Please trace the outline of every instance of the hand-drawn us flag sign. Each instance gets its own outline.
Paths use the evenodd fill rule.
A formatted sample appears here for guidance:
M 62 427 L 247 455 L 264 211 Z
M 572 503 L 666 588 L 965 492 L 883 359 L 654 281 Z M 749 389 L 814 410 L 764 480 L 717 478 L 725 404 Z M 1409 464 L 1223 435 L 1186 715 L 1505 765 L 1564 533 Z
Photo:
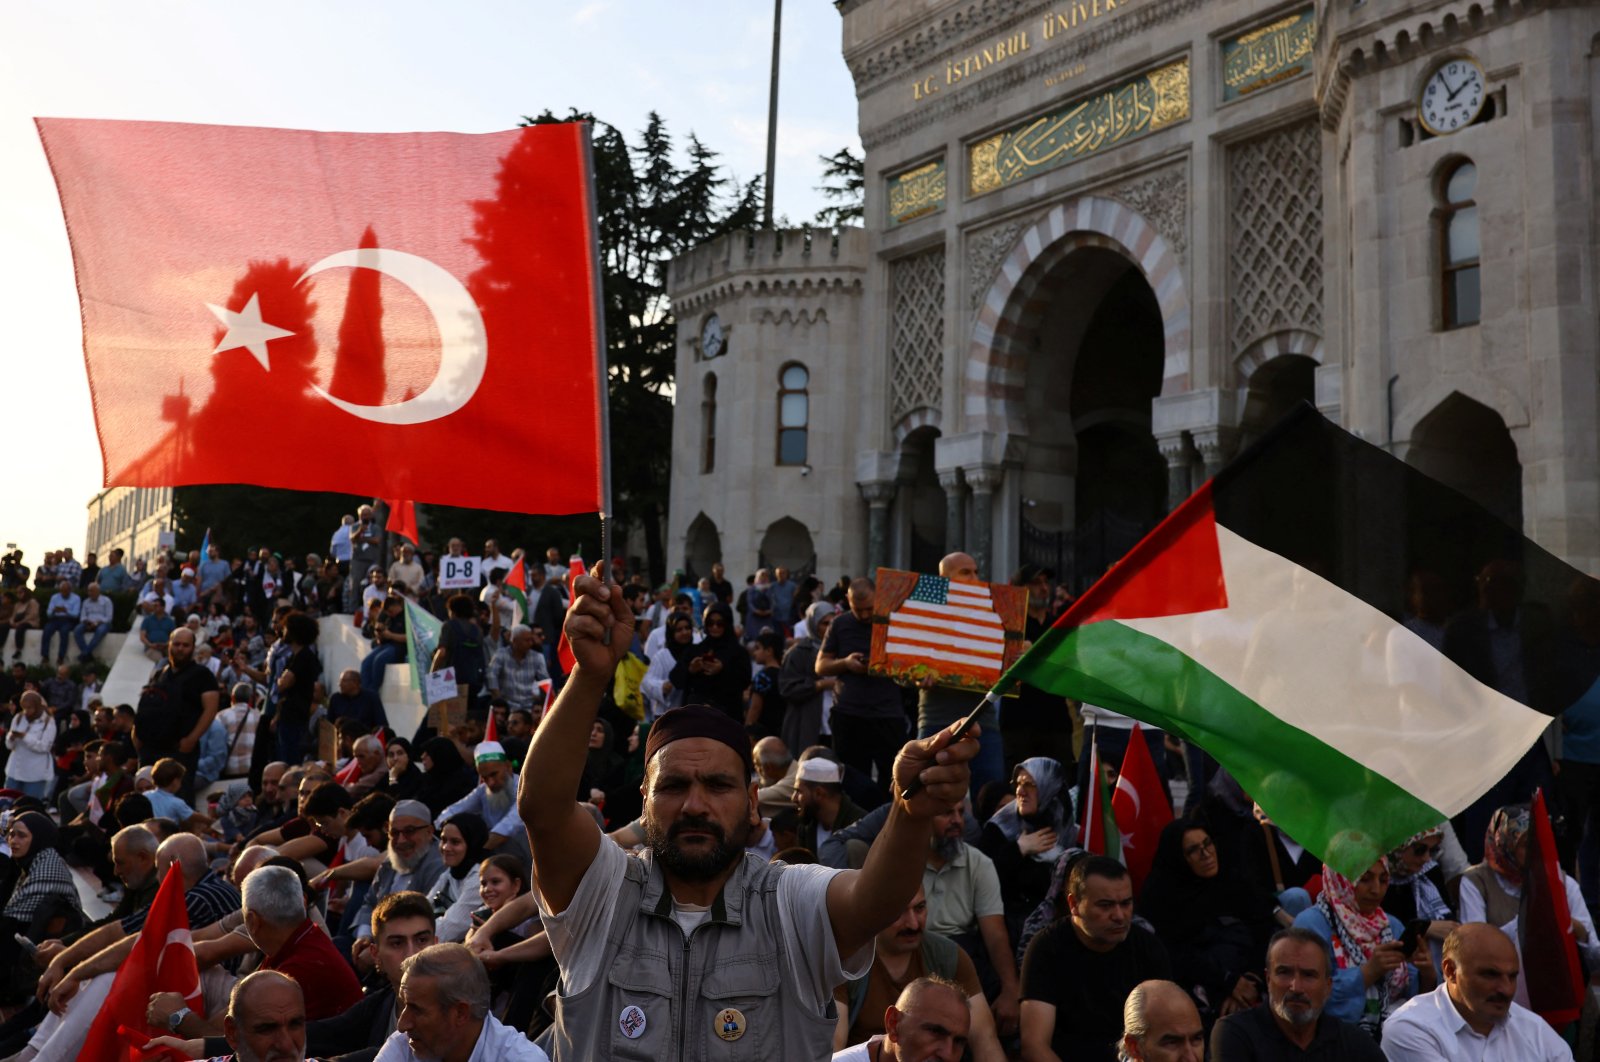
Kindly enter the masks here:
M 986 691 L 1019 654 L 1027 601 L 1027 589 L 1003 585 L 957 582 L 943 577 L 879 568 L 876 585 L 871 666 L 873 673 L 911 680 L 932 676 L 938 684 Z
M 1289 416 L 1183 504 L 1074 604 L 1003 678 L 998 690 L 1020 681 L 1116 710 L 1191 740 L 1215 756 L 1281 827 L 1339 871 L 1354 877 L 1408 837 L 1466 809 L 1512 770 L 1561 709 L 1594 692 L 1597 653 L 1564 650 L 1600 633 L 1600 585 L 1507 527 L 1476 503 L 1336 427 L 1306 405 Z M 1458 592 L 1439 623 L 1404 622 L 1408 579 Z

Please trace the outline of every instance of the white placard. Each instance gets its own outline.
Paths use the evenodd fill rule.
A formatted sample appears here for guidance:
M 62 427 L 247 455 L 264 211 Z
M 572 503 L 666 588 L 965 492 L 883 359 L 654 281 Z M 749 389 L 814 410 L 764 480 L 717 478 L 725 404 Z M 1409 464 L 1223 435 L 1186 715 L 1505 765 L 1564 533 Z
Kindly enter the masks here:
M 158 532 L 158 548 L 163 549 L 171 549 L 175 548 L 175 530 L 162 530 Z
M 425 679 L 427 704 L 431 705 L 458 696 L 458 687 L 454 667 L 447 667 L 441 670 L 427 673 Z
M 469 556 L 455 556 L 445 555 L 439 559 L 440 573 L 439 586 L 443 589 L 476 589 L 480 584 L 480 570 L 482 558 Z

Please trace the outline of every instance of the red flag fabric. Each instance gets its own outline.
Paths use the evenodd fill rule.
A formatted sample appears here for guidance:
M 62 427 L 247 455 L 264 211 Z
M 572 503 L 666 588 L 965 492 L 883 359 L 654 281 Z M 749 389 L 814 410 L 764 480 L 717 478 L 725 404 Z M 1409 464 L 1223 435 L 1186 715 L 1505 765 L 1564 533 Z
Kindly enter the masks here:
M 570 675 L 576 667 L 576 659 L 563 627 L 559 636 L 557 649 L 559 664 L 563 675 Z M 579 576 L 587 574 L 582 557 L 575 553 L 569 560 L 569 572 L 567 584 L 570 594 L 574 594 L 575 579 Z
M 1088 853 L 1119 858 L 1119 846 L 1115 819 L 1109 806 L 1109 793 L 1098 752 L 1097 738 L 1091 733 L 1090 779 L 1085 788 L 1085 799 L 1080 826 L 1081 845 Z
M 1139 725 L 1134 723 L 1112 800 L 1114 815 L 1121 838 L 1121 859 L 1128 869 L 1136 894 L 1141 887 L 1150 869 L 1160 834 L 1173 817 L 1166 788 L 1156 769 Z
M 414 501 L 400 499 L 386 501 L 390 514 L 385 529 L 407 539 L 414 546 L 419 544 Z
M 167 1028 L 151 1029 L 144 1019 L 151 994 L 175 991 L 184 997 L 187 1007 L 204 1016 L 204 1005 L 185 902 L 185 884 L 179 867 L 175 864 L 168 869 L 129 957 L 117 972 L 104 1006 L 95 1018 L 78 1057 L 113 1062 L 140 1062 L 160 1055 L 146 1055 L 126 1037 L 119 1035 L 119 1027 L 148 1033 L 146 1039 L 168 1033 Z
M 84 347 L 108 485 L 156 486 L 232 482 L 390 497 L 469 507 L 556 514 L 597 511 L 603 504 L 596 267 L 587 124 L 551 124 L 491 134 L 360 134 L 121 121 L 41 119 L 37 123 L 58 187 L 71 241 L 84 328 Z M 497 473 L 507 452 L 533 454 L 558 474 L 508 480 Z M 530 371 L 541 379 L 542 413 L 530 418 L 523 400 Z M 276 440 L 244 461 L 236 442 L 242 433 Z
M 1581 1017 L 1584 983 L 1566 890 L 1557 859 L 1557 851 L 1542 791 L 1536 791 L 1531 811 L 1527 843 L 1527 863 L 1522 886 L 1518 922 L 1522 963 L 1530 1008 L 1558 1031 Z
M 484 742 L 498 742 L 498 736 L 495 717 L 495 713 L 491 710 L 487 720 L 485 732 Z

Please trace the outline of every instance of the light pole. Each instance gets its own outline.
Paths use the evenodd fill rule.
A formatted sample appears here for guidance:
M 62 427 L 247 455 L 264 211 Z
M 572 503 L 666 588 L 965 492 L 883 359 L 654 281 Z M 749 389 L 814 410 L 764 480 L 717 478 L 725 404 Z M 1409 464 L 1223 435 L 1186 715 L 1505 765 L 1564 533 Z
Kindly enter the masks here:
M 766 168 L 764 186 L 763 229 L 773 228 L 773 187 L 774 181 L 780 59 L 780 47 L 782 0 L 774 0 L 773 36 L 766 154 Z

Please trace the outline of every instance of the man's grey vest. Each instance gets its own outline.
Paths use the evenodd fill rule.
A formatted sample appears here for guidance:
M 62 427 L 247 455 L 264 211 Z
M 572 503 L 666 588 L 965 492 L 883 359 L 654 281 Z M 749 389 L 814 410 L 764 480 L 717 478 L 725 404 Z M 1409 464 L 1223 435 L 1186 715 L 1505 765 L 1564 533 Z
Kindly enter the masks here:
M 560 991 L 548 1050 L 555 1062 L 578 1062 L 589 1059 L 633 1059 L 654 1062 L 699 1062 L 703 1060 L 829 1060 L 837 1013 L 832 1000 L 819 1012 L 794 980 L 790 940 L 784 938 L 777 895 L 778 881 L 785 868 L 746 854 L 712 906 L 710 918 L 687 937 L 672 917 L 672 898 L 648 854 L 628 860 L 598 979 L 574 997 Z M 744 1030 L 735 1039 L 724 1039 L 720 1032 L 729 1035 L 740 1021 Z

